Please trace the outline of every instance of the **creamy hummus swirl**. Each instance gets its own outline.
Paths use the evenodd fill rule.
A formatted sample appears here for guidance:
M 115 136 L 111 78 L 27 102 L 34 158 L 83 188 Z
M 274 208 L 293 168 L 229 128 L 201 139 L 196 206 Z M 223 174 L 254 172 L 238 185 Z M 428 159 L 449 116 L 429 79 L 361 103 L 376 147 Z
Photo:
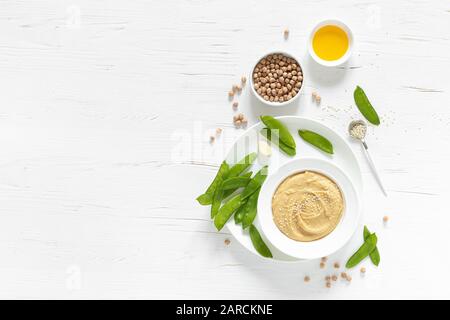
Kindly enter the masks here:
M 316 240 L 324 237 L 333 231 L 341 219 L 344 207 L 343 197 L 339 188 L 332 180 L 321 174 L 309 171 L 298 173 L 287 178 L 280 184 L 275 193 L 272 200 L 272 210 L 274 222 L 280 230 L 288 237 L 297 241 L 307 242 Z

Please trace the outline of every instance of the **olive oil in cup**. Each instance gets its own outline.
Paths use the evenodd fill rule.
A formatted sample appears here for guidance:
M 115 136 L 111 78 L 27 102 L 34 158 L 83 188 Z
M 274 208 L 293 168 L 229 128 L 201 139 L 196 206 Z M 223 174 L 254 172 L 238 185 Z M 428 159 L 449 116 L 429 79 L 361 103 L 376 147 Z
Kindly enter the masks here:
M 308 49 L 311 56 L 318 64 L 329 67 L 332 67 L 340 65 L 346 62 L 351 55 L 353 47 L 353 36 L 349 27 L 339 20 L 326 20 L 317 24 L 310 34 Z

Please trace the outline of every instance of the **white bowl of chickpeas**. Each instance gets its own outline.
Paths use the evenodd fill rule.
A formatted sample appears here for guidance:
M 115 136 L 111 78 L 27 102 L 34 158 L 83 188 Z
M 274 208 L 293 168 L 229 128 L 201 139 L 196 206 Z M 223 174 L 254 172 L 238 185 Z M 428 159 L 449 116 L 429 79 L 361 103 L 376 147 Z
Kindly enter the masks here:
M 266 54 L 257 61 L 253 68 L 250 78 L 250 82 L 252 91 L 258 100 L 267 105 L 276 107 L 290 104 L 300 97 L 300 92 L 303 87 L 303 71 L 298 59 L 291 54 L 281 51 L 275 51 Z

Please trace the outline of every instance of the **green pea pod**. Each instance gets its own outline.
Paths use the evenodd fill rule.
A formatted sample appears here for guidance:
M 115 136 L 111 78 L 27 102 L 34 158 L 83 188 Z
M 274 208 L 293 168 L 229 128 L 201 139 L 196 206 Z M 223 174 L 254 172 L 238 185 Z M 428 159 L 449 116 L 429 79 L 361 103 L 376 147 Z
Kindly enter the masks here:
M 354 92 L 354 97 L 355 103 L 357 106 L 359 110 L 367 120 L 371 123 L 375 125 L 379 125 L 380 124 L 380 120 L 378 115 L 376 111 L 371 104 L 365 93 L 361 87 L 357 86 Z
M 235 190 L 242 187 L 246 187 L 251 180 L 250 178 L 241 176 L 239 176 L 237 177 L 229 178 L 223 182 L 222 187 L 225 190 L 230 190 L 234 189 Z
M 229 165 L 224 161 L 223 161 L 213 181 L 207 189 L 204 194 L 200 195 L 196 200 L 202 205 L 208 205 L 212 203 L 214 193 L 218 184 L 222 181 L 224 175 L 228 172 L 229 168 Z
M 305 141 L 325 152 L 331 154 L 333 154 L 333 146 L 331 142 L 320 134 L 307 130 L 299 130 L 298 132 L 301 138 Z
M 263 256 L 264 257 L 269 258 L 273 258 L 272 254 L 270 250 L 262 239 L 260 234 L 256 227 L 252 224 L 251 224 L 249 228 L 250 237 L 253 245 L 257 252 Z
M 252 225 L 257 213 L 257 206 L 259 195 L 261 189 L 259 189 L 255 192 L 248 198 L 246 206 L 245 205 L 246 209 L 244 212 L 242 219 L 242 227 L 245 229 L 251 225 Z
M 376 247 L 370 252 L 369 256 L 372 262 L 375 266 L 378 266 L 380 262 L 380 256 L 379 251 L 377 247 Z M 370 235 L 370 232 L 366 226 L 364 226 L 364 230 L 363 234 L 364 236 L 364 240 L 365 242 Z
M 362 260 L 366 258 L 375 248 L 377 243 L 377 237 L 375 233 L 372 233 L 363 244 L 349 259 L 346 264 L 346 268 L 352 268 L 359 264 Z
M 287 128 L 278 120 L 271 116 L 260 116 L 261 120 L 269 129 L 271 129 L 272 133 L 278 136 L 281 141 L 289 147 L 295 149 L 296 145 L 294 139 Z
M 241 199 L 241 195 L 239 194 L 232 198 L 223 205 L 215 216 L 214 219 L 214 223 L 218 231 L 220 231 L 230 218 L 236 210 L 238 210 L 242 203 Z
M 243 200 L 248 198 L 249 197 L 261 187 L 267 177 L 267 166 L 264 166 L 251 180 L 245 188 L 242 193 L 242 198 Z
M 223 199 L 225 199 L 227 198 L 237 190 L 240 188 L 233 188 L 235 189 L 225 190 L 224 192 Z M 246 173 L 241 175 L 240 177 L 242 177 L 247 178 L 247 179 L 251 177 L 253 173 L 254 172 L 250 171 Z
M 221 182 L 219 186 L 216 189 L 213 196 L 213 199 L 210 211 L 211 219 L 212 219 L 215 217 L 219 210 L 221 205 L 224 193 L 224 189 L 222 188 L 223 182 Z
M 247 204 L 248 201 L 243 201 L 243 202 L 240 208 L 235 212 L 234 217 L 235 224 L 240 224 L 242 221 L 243 217 L 244 217 Z
M 278 148 L 288 155 L 291 156 L 295 156 L 296 154 L 296 150 L 293 148 L 289 147 L 283 143 L 280 139 L 276 138 L 277 139 L 272 139 L 272 137 L 271 130 L 267 128 L 263 128 L 261 131 L 261 133 L 266 139 L 275 144 L 279 147 Z M 274 140 L 278 141 L 276 142 L 272 141 Z
M 238 176 L 247 169 L 251 166 L 257 157 L 257 153 L 251 153 L 247 155 L 237 163 L 230 168 L 226 176 L 226 178 L 230 178 Z

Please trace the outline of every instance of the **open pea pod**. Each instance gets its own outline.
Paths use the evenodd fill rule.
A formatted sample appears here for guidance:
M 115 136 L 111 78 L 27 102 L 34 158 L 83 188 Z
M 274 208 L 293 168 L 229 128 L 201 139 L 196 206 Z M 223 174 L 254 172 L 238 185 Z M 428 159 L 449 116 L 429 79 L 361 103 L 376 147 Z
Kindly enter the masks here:
M 239 194 L 229 200 L 220 208 L 218 212 L 215 216 L 214 219 L 214 223 L 218 231 L 220 231 L 230 218 L 236 210 L 240 209 L 239 208 L 242 204 L 241 195 Z
M 223 161 L 214 179 L 210 185 L 205 192 L 205 193 L 197 197 L 197 201 L 202 205 L 207 205 L 211 204 L 213 199 L 214 193 L 217 187 L 221 182 L 228 171 L 229 169 L 229 165 L 224 161 Z
M 271 116 L 261 116 L 260 118 L 263 123 L 271 130 L 273 134 L 277 135 L 282 142 L 289 147 L 295 149 L 296 145 L 294 139 L 291 134 L 287 128 L 283 123 Z

